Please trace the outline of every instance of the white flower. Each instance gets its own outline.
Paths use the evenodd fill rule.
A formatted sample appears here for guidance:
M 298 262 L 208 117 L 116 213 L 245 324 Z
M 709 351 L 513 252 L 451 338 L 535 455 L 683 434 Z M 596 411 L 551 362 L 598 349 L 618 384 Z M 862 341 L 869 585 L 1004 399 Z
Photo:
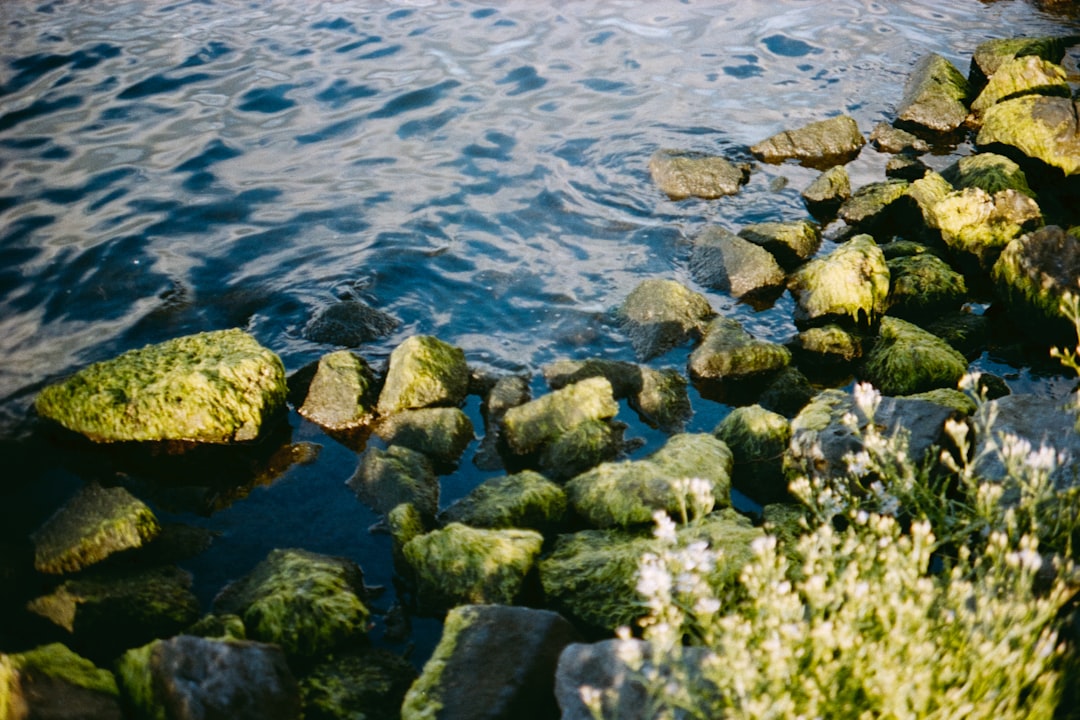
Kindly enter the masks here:
M 860 382 L 855 385 L 853 391 L 853 396 L 855 404 L 858 408 L 868 420 L 873 420 L 881 400 L 881 395 L 870 383 Z
M 847 464 L 849 472 L 856 477 L 860 478 L 865 476 L 869 470 L 871 465 L 871 459 L 869 454 L 866 450 L 862 450 L 857 453 L 849 453 L 844 456 L 844 459 Z
M 673 520 L 662 510 L 658 510 L 654 512 L 653 517 L 656 526 L 654 529 L 654 537 L 668 544 L 674 545 L 677 539 L 677 529 Z

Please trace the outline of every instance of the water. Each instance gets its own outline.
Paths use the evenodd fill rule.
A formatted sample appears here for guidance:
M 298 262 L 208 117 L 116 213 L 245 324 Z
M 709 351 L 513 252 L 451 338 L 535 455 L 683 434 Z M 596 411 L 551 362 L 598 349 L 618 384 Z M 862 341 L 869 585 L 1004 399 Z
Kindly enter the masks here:
M 1080 23 L 1021 2 L 805 0 L 767 2 L 372 2 L 35 2 L 3 0 L 0 9 L 0 423 L 12 473 L 0 486 L 2 539 L 17 544 L 85 480 L 116 481 L 115 473 L 41 437 L 29 419 L 32 398 L 42 386 L 90 362 L 182 334 L 226 327 L 245 327 L 295 370 L 334 348 L 304 340 L 302 329 L 320 310 L 340 299 L 359 298 L 401 320 L 396 333 L 359 349 L 375 364 L 412 333 L 432 334 L 462 347 L 478 369 L 535 374 L 543 363 L 565 356 L 634 359 L 628 341 L 605 321 L 606 313 L 646 277 L 671 277 L 693 286 L 687 268 L 688 238 L 708 222 L 736 229 L 750 222 L 805 218 L 799 194 L 815 173 L 799 167 L 758 165 L 742 194 L 718 201 L 667 201 L 647 176 L 647 158 L 662 146 L 744 157 L 747 146 L 783 129 L 844 112 L 866 133 L 893 114 L 909 70 L 921 55 L 937 51 L 966 73 L 971 50 L 988 37 L 1076 32 Z M 315 462 L 294 466 L 212 513 L 157 499 L 162 515 L 219 532 L 212 549 L 187 562 L 203 602 L 275 547 L 293 546 L 354 557 L 373 583 L 391 585 L 388 540 L 366 530 L 376 519 L 345 487 L 357 454 L 292 414 L 290 439 L 323 446 Z M 737 316 L 758 336 L 783 341 L 793 332 L 789 298 L 762 312 L 707 291 L 715 309 Z M 461 496 L 487 475 L 472 465 L 470 449 L 458 472 L 442 479 L 444 502 Z M 855 185 L 881 179 L 886 158 L 867 148 L 850 168 Z M 709 431 L 727 408 L 696 397 L 691 430 Z M 1059 387 L 1065 380 L 1002 366 L 1035 390 Z M 663 438 L 635 424 L 648 452 Z M 676 352 L 655 363 L 681 366 L 686 356 Z M 475 397 L 466 408 L 481 429 Z M 927 158 L 938 169 L 954 158 Z

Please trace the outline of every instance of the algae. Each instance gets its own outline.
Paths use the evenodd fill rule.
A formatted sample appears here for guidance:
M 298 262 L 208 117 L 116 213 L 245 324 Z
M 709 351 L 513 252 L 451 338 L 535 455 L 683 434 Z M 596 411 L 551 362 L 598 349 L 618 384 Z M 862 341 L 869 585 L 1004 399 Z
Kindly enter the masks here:
M 389 361 L 386 380 L 379 397 L 377 406 L 379 413 L 385 416 L 402 410 L 440 405 L 457 406 L 466 398 L 469 386 L 469 371 L 463 350 L 432 336 L 416 335 L 405 340 L 392 351 Z

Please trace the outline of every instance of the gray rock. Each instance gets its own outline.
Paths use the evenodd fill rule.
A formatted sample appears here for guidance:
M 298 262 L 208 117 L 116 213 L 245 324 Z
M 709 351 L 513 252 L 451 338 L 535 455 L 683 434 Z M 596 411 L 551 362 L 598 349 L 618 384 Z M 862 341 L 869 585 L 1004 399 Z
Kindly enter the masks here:
M 1047 36 L 1032 38 L 1023 37 L 1017 38 L 998 38 L 989 40 L 979 44 L 973 53 L 969 73 L 969 81 L 973 90 L 978 91 L 982 89 L 1002 64 L 1016 58 L 1035 56 L 1053 63 L 1062 63 L 1067 46 L 1077 43 L 1077 37 L 1057 37 Z
M 362 301 L 350 300 L 337 302 L 325 308 L 316 315 L 303 330 L 303 337 L 313 342 L 349 347 L 355 347 L 387 336 L 398 327 L 398 320 L 383 311 L 371 307 Z
M 654 358 L 683 343 L 698 334 L 707 322 L 715 313 L 705 297 L 672 280 L 648 279 L 640 283 L 628 296 L 616 312 L 617 322 L 629 338 L 639 359 L 643 361 Z
M 739 237 L 761 246 L 772 254 L 784 269 L 791 270 L 811 258 L 821 246 L 821 228 L 815 223 L 804 220 L 787 222 L 767 222 L 754 224 L 743 227 L 738 233 Z
M 325 355 L 320 358 L 303 402 L 297 411 L 305 418 L 330 431 L 347 431 L 366 425 L 374 418 L 377 399 L 375 375 L 364 359 L 347 350 L 343 350 Z
M 1042 224 L 1042 215 L 1038 205 L 1027 195 L 1010 189 L 999 191 L 992 196 L 979 188 L 967 188 L 949 194 L 931 208 L 931 223 L 940 230 L 943 241 L 953 253 L 957 263 L 967 276 L 977 279 L 985 278 L 1007 244 L 1025 231 L 1034 229 Z
M 679 200 L 691 197 L 710 199 L 736 194 L 749 178 L 751 168 L 746 164 L 735 164 L 721 157 L 686 151 L 663 149 L 656 152 L 650 159 L 649 170 L 654 182 L 671 200 Z
M 991 195 L 1003 190 L 1011 189 L 1037 200 L 1035 192 L 1029 187 L 1026 175 L 1017 163 L 1001 155 L 987 152 L 961 158 L 941 172 L 942 177 L 958 189 L 977 187 Z
M 1020 393 L 1008 395 L 989 402 L 987 412 L 994 417 L 991 437 L 984 432 L 975 438 L 976 468 L 979 477 L 995 482 L 1005 481 L 1007 477 L 1006 467 L 996 452 L 986 452 L 991 441 L 999 445 L 1003 435 L 1011 435 L 1027 441 L 1036 453 L 1043 445 L 1063 454 L 1066 460 L 1051 473 L 1053 484 L 1060 490 L 1077 487 L 1080 482 L 1076 470 L 1076 461 L 1080 456 L 1080 433 L 1076 432 L 1077 415 L 1073 405 L 1030 394 Z
M 690 272 L 698 284 L 727 293 L 738 299 L 773 299 L 781 292 L 786 277 L 773 255 L 763 248 L 742 238 L 719 226 L 710 226 L 694 238 L 689 261 Z
M 829 218 L 836 214 L 842 203 L 851 196 L 851 188 L 850 179 L 846 169 L 841 164 L 827 169 L 814 179 L 801 195 L 810 213 L 818 218 Z
M 839 116 L 814 122 L 797 129 L 784 131 L 752 146 L 749 150 L 759 159 L 772 163 L 778 163 L 788 159 L 795 159 L 805 166 L 823 169 L 847 163 L 856 157 L 866 141 L 859 130 L 856 121 L 849 116 Z
M 873 130 L 870 137 L 870 141 L 879 151 L 892 154 L 906 153 L 911 154 L 922 154 L 930 151 L 930 146 L 926 141 L 911 133 L 884 122 L 880 122 Z
M 901 179 L 890 179 L 885 181 L 871 183 L 859 188 L 840 207 L 839 216 L 843 221 L 860 232 L 890 237 L 897 228 L 909 227 L 917 218 L 914 201 L 909 194 L 911 183 Z
M 908 78 L 897 115 L 897 124 L 903 127 L 937 135 L 954 133 L 964 124 L 968 113 L 966 102 L 969 95 L 969 86 L 966 78 L 947 60 L 939 55 L 930 54 L 920 60 Z
M 502 432 L 510 451 L 518 455 L 525 455 L 536 451 L 558 439 L 579 424 L 591 421 L 608 420 L 618 413 L 618 404 L 614 398 L 611 383 L 604 377 L 590 377 L 508 410 L 503 417 Z
M 1067 176 L 1080 173 L 1080 127 L 1078 103 L 1070 98 L 1029 95 L 996 103 L 983 113 L 983 124 L 976 139 L 979 148 L 992 149 L 1001 146 L 1014 148 L 1029 157 L 1061 170 Z
M 503 467 L 499 449 L 502 419 L 508 409 L 523 404 L 531 399 L 531 395 L 528 378 L 518 375 L 509 375 L 498 378 L 483 396 L 481 411 L 484 422 L 485 433 L 473 458 L 473 463 L 482 470 L 497 470 Z
M 1071 322 L 1062 315 L 1060 308 L 1065 293 L 1077 293 L 1077 279 L 1080 275 L 1080 231 L 1067 232 L 1057 226 L 1048 226 L 1011 241 L 1002 253 L 992 271 L 996 293 L 1018 326 L 1033 339 L 1044 345 L 1058 345 L 1071 347 L 1076 341 L 1076 331 Z
M 789 281 L 789 289 L 796 298 L 794 321 L 800 328 L 837 322 L 864 327 L 873 326 L 886 310 L 890 280 L 889 271 L 882 251 L 870 236 L 864 234 L 855 237 L 838 247 L 828 255 L 808 262 L 793 274 Z
M 744 329 L 739 321 L 732 318 L 718 317 L 709 324 L 702 344 L 691 353 L 688 363 L 690 375 L 696 380 L 704 380 L 729 382 L 764 376 L 780 371 L 790 363 L 791 357 L 790 351 L 782 345 L 756 338 Z
M 344 653 L 337 653 L 320 662 L 299 679 L 304 720 L 355 720 L 399 717 L 405 694 L 417 676 L 417 671 L 408 660 L 385 650 L 368 647 Z
M 911 182 L 921 179 L 931 170 L 926 164 L 917 158 L 906 154 L 892 156 L 886 163 L 885 174 L 887 178 L 903 180 Z
M 364 451 L 354 475 L 346 482 L 360 500 L 377 512 L 385 514 L 401 503 L 412 503 L 425 518 L 433 518 L 438 508 L 439 487 L 438 480 L 430 460 L 424 453 L 402 446 L 390 446 L 384 450 L 373 446 Z

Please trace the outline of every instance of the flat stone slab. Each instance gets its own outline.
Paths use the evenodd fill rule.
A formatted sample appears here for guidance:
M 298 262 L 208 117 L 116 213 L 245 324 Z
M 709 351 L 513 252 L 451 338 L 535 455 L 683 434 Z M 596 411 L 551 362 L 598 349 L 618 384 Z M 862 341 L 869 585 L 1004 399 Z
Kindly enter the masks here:
M 749 178 L 750 170 L 747 164 L 735 164 L 721 157 L 685 151 L 663 149 L 656 152 L 650 159 L 649 168 L 653 180 L 671 200 L 680 200 L 692 197 L 711 199 L 736 194 Z

